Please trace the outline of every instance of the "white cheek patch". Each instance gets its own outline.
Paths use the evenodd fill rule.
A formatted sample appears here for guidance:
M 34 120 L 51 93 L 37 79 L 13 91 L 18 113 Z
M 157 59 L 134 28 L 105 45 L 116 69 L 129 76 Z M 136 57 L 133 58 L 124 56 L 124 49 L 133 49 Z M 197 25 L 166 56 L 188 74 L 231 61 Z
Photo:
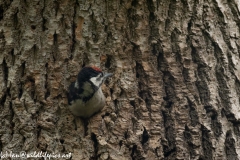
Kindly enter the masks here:
M 93 84 L 99 87 L 100 87 L 100 86 L 102 83 L 102 79 L 100 78 L 99 80 L 99 76 L 95 77 L 92 77 L 90 80 Z
M 78 89 L 79 87 L 78 81 L 76 81 L 74 85 L 74 87 Z
M 84 92 L 82 93 L 83 97 L 86 97 L 92 94 L 94 91 L 90 83 L 88 82 L 86 82 L 86 84 L 85 82 L 83 86 Z

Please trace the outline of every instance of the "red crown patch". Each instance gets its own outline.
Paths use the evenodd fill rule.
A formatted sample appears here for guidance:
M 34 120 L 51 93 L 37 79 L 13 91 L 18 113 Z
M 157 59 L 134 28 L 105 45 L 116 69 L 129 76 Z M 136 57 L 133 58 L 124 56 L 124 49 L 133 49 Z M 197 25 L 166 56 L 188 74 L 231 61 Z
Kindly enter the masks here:
M 92 66 L 92 68 L 96 71 L 101 72 L 103 71 L 99 68 L 95 66 Z

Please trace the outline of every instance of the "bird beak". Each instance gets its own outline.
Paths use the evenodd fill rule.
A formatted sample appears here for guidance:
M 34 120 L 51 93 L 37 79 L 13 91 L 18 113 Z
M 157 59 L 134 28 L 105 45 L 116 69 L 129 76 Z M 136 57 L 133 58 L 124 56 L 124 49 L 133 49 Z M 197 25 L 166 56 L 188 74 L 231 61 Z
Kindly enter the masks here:
M 104 73 L 104 78 L 107 79 L 107 78 L 112 76 L 114 74 L 110 73 Z

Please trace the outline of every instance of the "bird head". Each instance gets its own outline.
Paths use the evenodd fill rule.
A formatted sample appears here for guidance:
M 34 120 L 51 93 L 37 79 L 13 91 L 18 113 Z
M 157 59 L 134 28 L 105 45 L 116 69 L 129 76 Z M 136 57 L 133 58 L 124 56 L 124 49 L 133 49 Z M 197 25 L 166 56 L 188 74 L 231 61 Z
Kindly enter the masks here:
M 89 82 L 97 88 L 95 89 L 98 89 L 108 77 L 112 76 L 112 73 L 107 73 L 101 72 L 103 71 L 99 68 L 94 66 L 89 66 L 91 67 L 87 67 L 81 68 L 83 69 L 79 72 L 78 77 L 78 83 L 80 84 L 85 82 Z

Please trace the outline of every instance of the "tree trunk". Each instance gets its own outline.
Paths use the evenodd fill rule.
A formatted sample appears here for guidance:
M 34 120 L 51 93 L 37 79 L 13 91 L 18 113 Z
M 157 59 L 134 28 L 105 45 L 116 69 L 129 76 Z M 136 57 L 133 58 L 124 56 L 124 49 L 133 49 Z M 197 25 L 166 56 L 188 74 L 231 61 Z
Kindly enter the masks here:
M 69 0 L 0 0 L 0 104 L 0 147 L 1 155 L 11 151 L 15 153 L 40 151 L 49 153 L 70 154 L 73 160 L 108 160 L 120 160 L 191 159 L 221 160 L 226 159 L 235 160 L 240 158 L 240 42 L 239 38 L 240 24 L 240 4 L 239 0 L 214 1 L 190 0 L 121 0 L 117 1 Z M 103 110 L 86 121 L 72 115 L 68 108 L 67 95 L 68 86 L 74 81 L 80 69 L 87 65 L 93 65 L 101 67 L 105 71 L 111 72 L 115 75 L 107 81 L 103 87 L 107 100 L 106 105 Z

